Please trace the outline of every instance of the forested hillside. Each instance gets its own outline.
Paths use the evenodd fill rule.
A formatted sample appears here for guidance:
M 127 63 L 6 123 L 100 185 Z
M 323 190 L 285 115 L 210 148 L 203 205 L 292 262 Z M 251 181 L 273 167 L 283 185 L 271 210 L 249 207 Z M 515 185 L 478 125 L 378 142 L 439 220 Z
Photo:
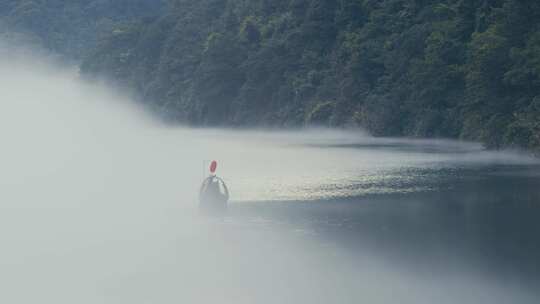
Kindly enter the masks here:
M 199 125 L 266 126 L 300 126 L 306 124 L 333 126 L 355 125 L 381 136 L 447 137 L 483 141 L 489 147 L 524 147 L 538 151 L 540 144 L 540 0 L 513 0 L 170 0 L 166 10 L 159 18 L 143 19 L 113 27 L 82 63 L 82 72 L 88 76 L 104 76 L 132 89 L 159 114 L 170 121 Z M 106 16 L 120 14 L 116 11 L 92 12 L 97 15 Z M 47 2 L 47 8 L 53 1 L 25 1 L 36 4 Z M 6 1 L 0 1 L 0 10 L 6 10 Z M 76 29 L 78 25 L 54 25 Z M 44 28 L 47 37 L 55 32 Z M 126 1 L 110 1 L 122 6 Z M 83 1 L 72 1 L 69 7 Z
M 265 125 L 296 126 L 308 123 L 336 126 L 351 124 L 362 126 L 376 135 L 462 138 L 482 141 L 492 147 L 508 146 L 539 147 L 540 141 L 540 2 L 509 0 L 268 0 L 177 0 L 171 2 L 167 14 L 152 22 L 143 22 L 117 30 L 100 44 L 99 48 L 83 63 L 83 72 L 96 75 L 107 75 L 133 88 L 159 112 L 169 119 L 200 125 Z
M 91 49 L 95 47 L 98 39 L 102 36 L 107 35 L 119 24 L 156 16 L 160 13 L 163 6 L 163 0 L 0 0 L 0 37 L 10 40 L 17 40 L 43 47 L 71 59 L 79 59 Z

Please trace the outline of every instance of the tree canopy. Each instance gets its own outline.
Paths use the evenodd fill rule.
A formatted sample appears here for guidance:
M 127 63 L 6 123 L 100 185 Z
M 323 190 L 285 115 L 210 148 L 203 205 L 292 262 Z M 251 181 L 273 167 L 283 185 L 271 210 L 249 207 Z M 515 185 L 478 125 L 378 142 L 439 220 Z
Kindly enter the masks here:
M 72 59 L 79 59 L 91 49 L 95 47 L 99 37 L 109 34 L 117 24 L 152 17 L 159 14 L 163 6 L 163 0 L 0 0 L 0 34 L 15 32 L 25 35 L 24 39 L 33 41 L 39 45 Z
M 540 151 L 540 2 L 533 0 L 187 0 L 170 0 L 150 19 L 147 13 L 159 10 L 150 0 L 124 1 L 12 1 L 0 0 L 0 11 L 9 11 L 8 19 L 13 24 L 24 23 L 28 28 L 46 24 L 41 33 L 55 49 L 72 29 L 85 28 L 94 30 L 105 23 L 103 34 L 95 36 L 95 47 L 85 49 L 81 71 L 88 76 L 103 76 L 135 90 L 142 101 L 168 121 L 198 125 L 261 126 L 300 126 L 313 124 L 336 127 L 359 126 L 378 136 L 442 137 L 481 141 L 491 148 L 519 147 Z M 77 16 L 50 20 L 51 15 L 42 12 L 60 7 L 67 16 Z M 77 46 L 77 39 L 67 39 L 71 43 Z

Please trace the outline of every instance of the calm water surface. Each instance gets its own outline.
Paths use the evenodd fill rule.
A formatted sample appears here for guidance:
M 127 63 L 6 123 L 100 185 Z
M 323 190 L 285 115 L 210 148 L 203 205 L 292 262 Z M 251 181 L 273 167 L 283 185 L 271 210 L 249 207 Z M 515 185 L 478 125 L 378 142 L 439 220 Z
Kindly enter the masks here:
M 421 280 L 412 285 L 432 286 L 437 302 L 460 303 L 532 303 L 540 300 L 540 220 L 540 167 L 536 160 L 514 154 L 489 152 L 477 145 L 443 141 L 416 141 L 363 138 L 352 139 L 324 138 L 325 143 L 319 143 L 320 138 L 307 136 L 301 145 L 281 145 L 280 160 L 264 160 L 267 171 L 260 169 L 258 174 L 247 179 L 231 174 L 228 181 L 238 189 L 240 199 L 233 205 L 224 225 L 245 224 L 295 235 L 302 239 L 317 243 L 319 252 L 335 251 L 348 256 L 347 260 L 356 260 L 351 267 L 361 273 L 366 269 L 373 270 L 373 261 L 406 276 L 393 283 L 382 283 L 384 292 L 392 294 L 393 289 L 397 288 L 396 297 L 400 297 L 403 280 Z M 415 302 L 430 301 L 429 291 L 424 297 L 412 291 L 413 296 L 401 300 Z M 374 296 L 371 301 L 394 301 L 393 297 L 380 299 Z M 271 166 L 279 167 L 280 172 L 272 172 Z M 359 281 L 358 288 L 367 286 Z

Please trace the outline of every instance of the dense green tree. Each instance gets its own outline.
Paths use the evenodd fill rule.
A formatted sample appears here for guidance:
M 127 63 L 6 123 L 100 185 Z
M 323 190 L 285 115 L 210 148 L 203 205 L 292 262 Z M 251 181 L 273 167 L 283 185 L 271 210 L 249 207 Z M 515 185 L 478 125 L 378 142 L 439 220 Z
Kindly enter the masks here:
M 96 49 L 88 48 L 81 69 L 84 75 L 104 77 L 135 90 L 142 101 L 168 121 L 201 125 L 250 125 L 301 126 L 307 124 L 330 126 L 358 125 L 379 136 L 449 137 L 483 141 L 488 147 L 522 147 L 539 150 L 540 50 L 540 2 L 531 0 L 207 0 L 169 0 L 160 17 L 144 18 L 140 10 L 152 11 L 143 0 L 122 15 L 120 9 L 128 6 L 128 2 L 91 1 L 85 5 L 81 2 L 53 1 L 44 6 L 42 1 L 0 1 L 0 11 L 6 12 L 4 20 L 32 28 L 47 23 L 47 27 L 35 31 L 57 49 L 63 42 L 52 33 L 67 33 L 68 23 L 80 28 L 105 29 L 96 38 Z M 53 3 L 75 17 L 71 22 L 50 22 L 50 13 L 44 13 L 44 7 L 53 8 Z M 81 10 L 97 18 L 93 26 L 81 16 Z M 77 50 L 77 39 L 68 39 Z
M 161 11 L 164 0 L 0 0 L 0 24 L 4 25 L 0 29 L 0 33 L 17 31 L 36 41 L 42 46 L 71 59 L 79 59 L 95 46 L 100 36 L 110 35 L 118 24 L 157 16 Z

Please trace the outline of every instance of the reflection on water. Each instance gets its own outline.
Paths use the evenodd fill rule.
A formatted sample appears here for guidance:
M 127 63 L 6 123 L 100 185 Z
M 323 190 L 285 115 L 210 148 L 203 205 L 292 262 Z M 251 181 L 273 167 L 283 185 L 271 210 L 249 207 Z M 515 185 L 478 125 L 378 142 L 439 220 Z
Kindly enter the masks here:
M 238 201 L 305 201 L 378 194 L 411 193 L 440 190 L 445 182 L 454 179 L 459 179 L 462 173 L 479 166 L 488 166 L 510 164 L 533 165 L 537 163 L 534 159 L 516 154 L 505 154 L 486 151 L 479 145 L 446 141 L 432 141 L 392 139 L 376 139 L 364 136 L 350 136 L 344 139 L 348 144 L 340 144 L 335 142 L 342 133 L 326 131 L 326 137 L 318 138 L 311 132 L 304 138 L 298 138 L 290 135 L 270 142 L 275 145 L 266 146 L 269 151 L 260 152 L 261 159 L 251 156 L 252 160 L 249 164 L 232 159 L 223 158 L 230 170 L 225 172 L 226 177 L 239 188 L 232 199 Z M 295 139 L 303 144 L 284 145 L 283 141 L 288 142 Z M 250 149 L 255 156 L 259 153 Z M 333 133 L 337 138 L 331 138 Z

